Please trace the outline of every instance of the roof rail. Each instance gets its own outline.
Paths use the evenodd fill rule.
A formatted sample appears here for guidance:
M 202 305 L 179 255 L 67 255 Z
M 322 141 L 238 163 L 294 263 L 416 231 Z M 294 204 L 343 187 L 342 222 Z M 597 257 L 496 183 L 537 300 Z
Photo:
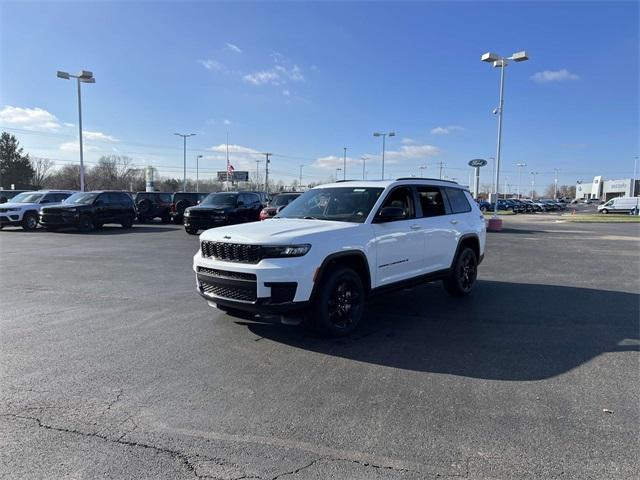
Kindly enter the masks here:
M 337 180 L 333 183 L 337 183 L 350 182 L 356 181 L 358 180 L 348 179 L 345 179 L 341 180 Z
M 437 181 L 450 183 L 458 185 L 460 184 L 457 181 L 434 178 L 418 177 L 401 177 L 396 179 L 397 181 L 412 180 L 422 180 Z

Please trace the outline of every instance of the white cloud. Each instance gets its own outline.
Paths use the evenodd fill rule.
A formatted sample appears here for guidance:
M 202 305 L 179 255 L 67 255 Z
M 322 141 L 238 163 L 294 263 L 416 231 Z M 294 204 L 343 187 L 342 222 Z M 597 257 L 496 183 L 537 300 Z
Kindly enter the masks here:
M 206 69 L 211 71 L 215 71 L 226 72 L 226 67 L 216 60 L 212 59 L 199 59 L 198 62 L 199 63 Z
M 324 169 L 331 169 L 342 168 L 344 165 L 344 157 L 340 156 L 330 155 L 331 156 L 320 157 L 316 159 L 312 165 L 314 167 Z M 355 159 L 351 157 L 347 157 L 347 170 L 351 166 L 355 164 L 361 164 L 363 160 L 359 159 Z
M 277 71 L 273 70 L 266 70 L 264 71 L 260 71 L 249 74 L 244 75 L 243 79 L 247 82 L 257 86 L 268 84 L 275 85 L 280 85 L 280 76 Z
M 34 108 L 25 108 L 6 105 L 0 112 L 0 123 L 8 125 L 15 126 L 30 130 L 56 130 L 60 128 L 60 124 L 58 120 L 54 115 L 47 111 L 38 107 Z
M 392 160 L 414 159 L 418 159 L 426 157 L 438 156 L 441 152 L 439 148 L 432 145 L 423 144 L 425 145 L 407 145 L 401 146 L 399 150 L 392 150 L 385 153 L 385 160 L 388 158 Z
M 224 119 L 223 123 L 225 126 L 229 126 L 233 124 L 232 123 L 230 120 L 226 119 Z
M 62 124 L 66 127 L 75 127 L 76 125 L 72 123 L 66 122 L 65 122 Z
M 292 94 L 291 93 L 289 89 L 283 89 L 282 92 L 283 96 L 288 97 Z
M 85 131 L 83 129 L 83 138 L 90 141 L 94 141 L 109 142 L 111 143 L 120 141 L 118 139 L 110 135 L 105 134 L 101 132 Z
M 453 125 L 449 125 L 451 126 L 441 127 L 436 127 L 432 129 L 431 130 L 431 134 L 440 135 L 444 135 L 452 133 L 456 131 L 460 131 L 464 130 L 464 128 L 459 126 Z
M 261 152 L 252 148 L 240 145 L 233 144 L 229 144 L 229 160 L 236 170 L 247 170 L 251 172 L 255 171 L 256 165 L 255 161 L 260 158 L 264 158 L 264 154 Z M 227 144 L 220 144 L 207 149 L 215 153 L 212 155 L 208 155 L 206 159 L 216 162 L 220 169 L 224 170 L 226 162 L 226 158 Z
M 579 80 L 580 78 L 578 75 L 571 73 L 566 69 L 562 69 L 555 71 L 547 70 L 535 73 L 531 78 L 533 80 L 539 83 L 543 83 L 561 81 Z
M 232 43 L 226 43 L 226 46 L 231 50 L 237 53 L 242 53 L 242 50 L 236 45 Z
M 79 150 L 79 143 L 76 139 L 76 141 L 65 142 L 59 146 L 59 150 L 69 152 L 78 152 Z M 84 144 L 83 145 L 83 151 L 87 151 L 96 150 L 96 147 L 90 145 Z
M 402 137 L 401 143 L 405 145 L 409 145 L 416 144 L 417 142 L 417 141 L 413 139 L 408 137 L 404 137 L 403 139 Z
M 252 148 L 234 144 L 228 144 L 228 152 L 236 154 L 253 155 L 260 154 L 262 153 Z M 225 153 L 226 155 L 227 148 L 227 144 L 218 144 L 220 145 L 210 147 L 209 150 L 214 152 Z

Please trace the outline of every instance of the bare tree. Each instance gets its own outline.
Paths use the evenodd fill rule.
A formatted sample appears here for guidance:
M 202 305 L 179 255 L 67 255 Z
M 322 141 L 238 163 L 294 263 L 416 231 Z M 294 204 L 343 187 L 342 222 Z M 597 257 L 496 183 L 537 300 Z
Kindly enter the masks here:
M 73 190 L 80 190 L 80 183 L 79 179 L 80 175 L 80 167 L 76 164 L 68 164 L 50 174 L 48 185 L 54 188 Z
M 38 188 L 42 188 L 48 185 L 48 180 L 50 179 L 52 172 L 52 168 L 54 167 L 55 163 L 51 160 L 44 158 L 34 157 L 30 159 L 31 165 L 34 171 L 34 174 L 32 180 L 34 187 Z
M 87 182 L 92 189 L 105 189 L 128 190 L 132 182 L 138 173 L 138 169 L 135 168 L 131 159 L 125 156 L 110 155 L 101 157 L 98 162 L 87 174 Z

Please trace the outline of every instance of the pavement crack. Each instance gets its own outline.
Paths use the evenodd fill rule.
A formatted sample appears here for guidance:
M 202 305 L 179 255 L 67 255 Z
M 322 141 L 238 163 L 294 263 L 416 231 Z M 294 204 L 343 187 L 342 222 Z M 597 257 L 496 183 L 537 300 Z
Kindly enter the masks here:
M 323 460 L 329 460 L 325 457 L 320 457 L 322 458 L 317 458 L 307 464 L 304 465 L 296 469 L 279 474 L 274 477 L 271 478 L 271 480 L 277 480 L 286 476 L 298 474 L 301 471 L 311 467 L 317 463 Z
M 122 438 L 137 428 L 137 423 L 133 429 L 116 439 L 112 438 L 100 433 L 89 433 L 62 427 L 57 427 L 43 423 L 41 419 L 37 417 L 28 416 L 16 414 L 0 414 L 0 417 L 7 417 L 32 421 L 36 423 L 38 427 L 47 430 L 93 438 L 97 438 L 108 442 L 126 446 L 146 449 L 154 451 L 160 454 L 165 454 L 178 461 L 182 464 L 197 478 L 212 478 L 206 476 L 200 475 L 196 472 L 196 468 L 188 456 L 179 451 L 130 440 L 125 440 Z

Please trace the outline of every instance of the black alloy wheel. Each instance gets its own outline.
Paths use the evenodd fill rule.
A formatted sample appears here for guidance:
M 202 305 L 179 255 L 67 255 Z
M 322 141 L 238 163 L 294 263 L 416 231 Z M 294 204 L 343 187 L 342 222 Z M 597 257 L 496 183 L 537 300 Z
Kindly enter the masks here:
M 328 272 L 326 277 L 318 286 L 317 302 L 315 320 L 315 327 L 323 333 L 336 337 L 348 335 L 355 330 L 363 317 L 365 302 L 365 293 L 362 281 L 359 275 L 350 268 L 344 267 Z
M 82 215 L 79 220 L 78 227 L 81 232 L 89 232 L 93 230 L 94 228 L 94 224 L 92 218 L 88 215 Z
M 32 231 L 36 229 L 38 224 L 38 218 L 36 214 L 34 213 L 26 213 L 22 221 L 22 228 L 27 231 Z
M 449 276 L 443 282 L 446 292 L 453 296 L 463 296 L 469 294 L 474 287 L 477 277 L 477 257 L 473 249 L 465 246 L 459 254 L 456 259 L 452 270 Z

